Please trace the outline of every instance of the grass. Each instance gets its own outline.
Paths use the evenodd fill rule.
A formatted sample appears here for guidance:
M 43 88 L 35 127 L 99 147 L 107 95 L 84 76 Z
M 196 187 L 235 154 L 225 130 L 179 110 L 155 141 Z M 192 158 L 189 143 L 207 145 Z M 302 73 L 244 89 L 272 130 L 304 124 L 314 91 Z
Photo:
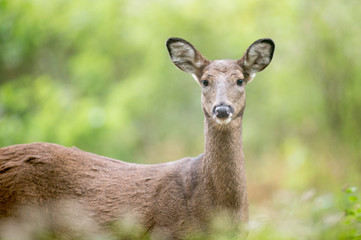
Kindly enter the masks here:
M 342 240 L 351 239 L 361 239 L 361 202 L 360 195 L 356 187 L 348 187 L 342 191 L 339 198 L 332 194 L 317 194 L 315 190 L 311 189 L 299 195 L 288 192 L 280 192 L 271 200 L 272 204 L 267 206 L 252 206 L 251 211 L 251 218 L 248 227 L 248 240 L 254 240 L 259 239 L 272 240 L 321 239 L 338 239 Z M 10 219 L 0 225 L 0 240 L 65 240 L 69 239 L 104 240 L 129 239 L 143 240 L 150 239 L 163 239 L 161 233 L 150 235 L 144 234 L 144 230 L 131 215 L 123 221 L 118 221 L 111 224 L 107 232 L 101 229 L 76 206 L 68 205 L 62 209 L 56 208 L 50 208 L 46 211 L 35 208 L 24 208 L 18 218 Z M 233 240 L 242 238 L 232 227 L 228 217 L 220 215 L 213 221 L 211 234 L 206 236 L 196 235 L 188 238 L 195 240 L 209 239 L 226 240 Z

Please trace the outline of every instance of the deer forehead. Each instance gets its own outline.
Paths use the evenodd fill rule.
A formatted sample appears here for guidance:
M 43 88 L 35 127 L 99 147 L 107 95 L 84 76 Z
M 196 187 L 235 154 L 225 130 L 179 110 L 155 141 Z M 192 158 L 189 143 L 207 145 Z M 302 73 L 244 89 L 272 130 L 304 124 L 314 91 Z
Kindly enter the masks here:
M 202 79 L 217 79 L 221 77 L 222 78 L 228 79 L 233 78 L 239 78 L 243 79 L 245 77 L 244 76 L 239 65 L 238 65 L 236 61 L 232 60 L 214 60 L 205 68 L 203 74 Z

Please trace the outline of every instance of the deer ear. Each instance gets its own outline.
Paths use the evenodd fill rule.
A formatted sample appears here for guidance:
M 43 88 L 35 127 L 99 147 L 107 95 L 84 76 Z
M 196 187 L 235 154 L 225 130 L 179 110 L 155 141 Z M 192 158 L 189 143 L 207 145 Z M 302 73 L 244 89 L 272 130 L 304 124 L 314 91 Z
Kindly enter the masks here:
M 201 73 L 203 69 L 209 62 L 194 46 L 185 40 L 178 38 L 170 38 L 166 41 L 166 45 L 171 59 L 176 66 L 183 71 L 189 73 L 198 78 L 199 78 Z
M 271 61 L 274 53 L 275 45 L 272 39 L 264 38 L 266 39 L 260 39 L 251 44 L 243 56 L 238 62 L 238 63 L 246 73 L 252 76 L 256 73 L 261 71 L 267 67 Z

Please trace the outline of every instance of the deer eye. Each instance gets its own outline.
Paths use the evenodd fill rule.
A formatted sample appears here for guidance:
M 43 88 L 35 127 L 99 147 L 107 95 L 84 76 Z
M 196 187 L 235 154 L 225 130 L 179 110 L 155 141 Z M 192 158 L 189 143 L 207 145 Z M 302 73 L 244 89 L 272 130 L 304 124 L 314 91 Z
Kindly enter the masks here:
M 237 81 L 237 85 L 240 86 L 242 86 L 243 82 L 243 79 L 238 79 Z
M 209 85 L 209 81 L 208 80 L 204 80 L 202 81 L 201 82 L 204 87 L 205 87 Z

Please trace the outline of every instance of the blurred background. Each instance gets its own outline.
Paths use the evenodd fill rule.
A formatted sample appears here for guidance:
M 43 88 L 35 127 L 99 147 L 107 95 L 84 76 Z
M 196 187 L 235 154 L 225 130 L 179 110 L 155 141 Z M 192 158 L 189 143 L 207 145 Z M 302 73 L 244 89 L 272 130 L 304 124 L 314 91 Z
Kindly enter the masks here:
M 361 163 L 361 18 L 359 1 L 314 0 L 288 0 L 272 1 L 250 0 L 236 1 L 148 0 L 51 0 L 0 0 L 0 147 L 15 144 L 34 142 L 51 142 L 67 146 L 76 146 L 83 150 L 130 162 L 157 163 L 175 160 L 187 156 L 196 156 L 203 152 L 203 115 L 200 103 L 200 89 L 191 76 L 178 70 L 171 62 L 164 43 L 168 37 L 181 37 L 191 42 L 209 59 L 239 59 L 251 43 L 260 38 L 269 37 L 276 42 L 276 50 L 272 63 L 247 86 L 247 108 L 244 116 L 243 131 L 250 203 L 251 232 L 248 239 L 329 239 L 333 236 L 348 238 L 361 235 L 358 229 L 361 219 L 359 195 Z

